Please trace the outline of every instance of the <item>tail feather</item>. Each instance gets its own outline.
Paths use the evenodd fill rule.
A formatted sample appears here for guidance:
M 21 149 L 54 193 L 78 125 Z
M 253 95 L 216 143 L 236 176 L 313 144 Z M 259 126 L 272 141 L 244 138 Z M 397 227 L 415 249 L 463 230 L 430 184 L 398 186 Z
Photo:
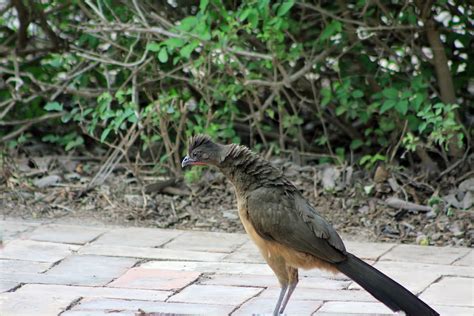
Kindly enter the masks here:
M 336 264 L 336 268 L 341 272 L 351 278 L 376 298 L 394 311 L 403 311 L 408 315 L 424 316 L 425 315 L 439 315 L 438 313 L 412 293 L 398 283 L 381 272 L 352 254 L 348 254 L 348 259 L 340 263 Z

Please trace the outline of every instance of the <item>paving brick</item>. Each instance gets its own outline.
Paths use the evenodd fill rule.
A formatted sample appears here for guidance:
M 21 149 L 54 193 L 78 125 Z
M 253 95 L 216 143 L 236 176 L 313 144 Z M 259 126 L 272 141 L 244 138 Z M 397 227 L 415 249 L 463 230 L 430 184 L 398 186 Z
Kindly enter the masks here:
M 9 292 L 0 294 L 0 310 L 2 316 L 20 316 L 43 315 L 57 315 L 69 305 L 74 299 L 73 297 L 59 293 L 52 293 L 48 296 L 40 295 L 31 296 L 17 293 L 18 292 Z
M 15 315 L 13 316 L 23 315 L 27 316 L 34 315 L 57 315 L 74 301 L 82 297 L 95 298 L 114 298 L 132 300 L 144 300 L 163 301 L 172 293 L 167 291 L 157 291 L 133 289 L 122 289 L 112 288 L 51 285 L 28 284 L 23 286 L 14 292 L 4 293 L 0 294 L 1 314 L 3 316 Z
M 355 314 L 364 315 L 372 314 L 381 315 L 396 315 L 387 307 L 381 303 L 359 302 L 325 302 L 315 315 L 320 315 L 324 313 L 331 313 L 335 315 L 351 315 Z
M 96 238 L 101 234 L 108 230 L 104 228 L 70 225 L 47 224 L 39 227 L 30 234 L 29 239 L 40 241 L 44 241 L 60 243 L 81 244 L 85 244 L 91 241 Z
M 391 249 L 396 246 L 396 244 L 386 243 L 374 243 L 366 242 L 348 241 L 344 241 L 347 251 L 357 256 L 362 259 L 376 260 L 385 253 Z
M 16 260 L 0 259 L 0 278 L 6 274 L 17 273 L 39 273 L 44 271 L 48 269 L 51 265 L 51 263 L 45 262 L 36 262 L 32 261 Z
M 9 259 L 14 259 L 35 261 L 44 262 L 56 262 L 71 254 L 71 252 L 77 250 L 79 247 L 75 245 L 62 244 L 27 240 L 13 240 L 0 249 L 0 258 Z
M 429 263 L 438 264 L 450 264 L 465 255 L 469 252 L 469 248 L 441 247 L 409 245 L 398 245 L 380 258 L 383 261 L 387 260 L 409 262 Z
M 235 305 L 243 303 L 246 300 L 258 294 L 263 289 L 248 287 L 235 287 L 229 286 L 207 285 L 197 285 L 195 284 L 187 287 L 177 294 L 168 298 L 168 302 L 199 303 L 225 305 Z
M 20 283 L 12 281 L 2 280 L 0 280 L 0 293 L 8 291 L 18 286 Z M 0 309 L 1 312 L 1 307 Z M 1 306 L 1 303 L 0 305 Z
M 212 274 L 208 275 L 205 275 L 200 279 L 199 284 L 208 285 L 216 285 L 235 286 L 258 287 L 262 288 L 267 287 L 273 286 L 278 287 L 279 285 L 278 281 L 276 277 L 271 275 L 261 275 L 239 274 Z
M 257 297 L 248 301 L 244 304 L 234 313 L 231 315 L 259 315 L 266 314 L 271 315 L 276 303 L 276 299 L 262 298 Z M 310 315 L 318 309 L 322 305 L 322 301 L 310 301 L 290 300 L 285 310 L 285 314 L 290 315 Z
M 199 284 L 212 284 L 217 285 L 240 286 L 269 287 L 275 287 L 279 288 L 279 284 L 277 279 L 275 276 L 253 275 L 230 275 L 216 274 L 203 279 Z M 300 277 L 298 287 L 307 288 L 341 289 L 347 288 L 351 281 L 343 281 L 319 277 Z
M 433 308 L 441 315 L 445 315 L 466 316 L 470 316 L 474 315 L 474 308 L 472 307 L 466 307 L 454 306 L 432 305 Z
M 360 313 L 350 313 L 330 312 L 321 312 L 319 311 L 315 313 L 312 315 L 319 316 L 362 316 L 360 315 L 367 316 L 374 316 L 393 315 L 400 315 L 398 314 L 387 314 L 373 313 L 363 312 L 362 314 Z M 402 315 L 404 314 L 399 314 Z
M 174 290 L 182 288 L 196 280 L 200 275 L 200 273 L 196 272 L 169 270 L 154 269 L 134 268 L 127 271 L 126 273 L 116 280 L 108 285 L 110 287 L 133 288 L 167 290 Z
M 453 263 L 453 265 L 466 266 L 474 267 L 474 250 L 470 250 L 468 254 L 458 260 Z
M 321 289 L 303 288 L 297 287 L 293 295 L 292 294 L 292 299 L 301 300 L 307 300 L 330 301 L 355 301 L 374 302 L 377 300 L 365 291 L 359 290 L 339 290 Z M 261 293 L 258 297 L 266 298 L 270 298 L 277 299 L 280 291 L 280 289 L 276 288 L 268 288 Z
M 274 275 L 272 270 L 265 264 L 256 264 L 248 263 L 250 264 L 221 262 L 194 262 L 172 261 L 149 261 L 140 266 L 144 268 L 177 270 L 186 271 L 194 271 L 206 273 L 238 274 L 265 275 Z
M 207 232 L 187 231 L 164 246 L 165 248 L 181 250 L 203 251 L 229 253 L 236 249 L 248 240 L 247 236 L 243 234 L 217 233 L 213 232 Z
M 377 263 L 373 266 L 417 295 L 442 275 L 442 271 L 438 270 L 430 264 L 421 264 L 410 262 L 400 262 L 382 261 Z M 360 289 L 361 287 L 357 283 L 352 283 L 349 289 Z
M 274 274 L 267 264 L 245 263 L 217 262 L 194 262 L 172 261 L 151 261 L 141 265 L 146 268 L 151 268 L 190 271 L 196 271 L 206 273 L 235 274 L 268 275 L 274 276 Z M 341 273 L 336 274 L 318 269 L 314 269 L 312 270 L 300 270 L 300 277 L 320 277 L 344 281 L 351 280 Z
M 400 262 L 380 261 L 375 264 L 376 267 L 387 270 L 391 269 L 395 271 L 407 271 L 412 274 L 410 276 L 414 274 L 420 274 L 424 275 L 428 271 L 436 271 L 440 276 L 443 275 L 466 277 L 474 278 L 474 270 L 472 267 L 464 266 L 460 266 L 422 263 L 412 262 Z
M 441 305 L 448 305 L 463 306 L 474 307 L 474 278 L 447 277 L 443 277 L 439 282 L 432 284 L 420 295 L 421 299 L 429 303 Z
M 79 253 L 84 254 L 100 255 L 120 257 L 128 257 L 152 259 L 171 260 L 200 261 L 219 261 L 226 255 L 221 253 L 216 253 L 180 250 L 176 249 L 150 248 L 126 246 L 103 245 L 101 244 L 97 245 L 95 244 L 88 245 L 80 249 Z
M 232 253 L 228 255 L 224 258 L 224 261 L 231 262 L 254 263 L 265 263 L 265 261 L 254 243 L 250 241 L 248 241 L 239 247 Z
M 32 222 L 14 221 L 8 220 L 6 221 L 0 221 L 0 240 L 7 241 L 12 239 L 15 237 L 19 238 L 21 234 L 33 229 L 41 224 Z
M 104 310 L 69 310 L 60 314 L 62 315 L 60 316 L 137 316 L 138 313 L 135 311 Z
M 137 262 L 137 259 L 131 258 L 123 258 L 100 256 L 76 255 L 67 258 L 45 273 L 48 275 L 55 276 L 61 276 L 66 284 L 79 285 L 88 285 L 95 286 L 104 285 L 123 274 Z
M 104 298 L 94 299 L 86 298 L 77 305 L 72 308 L 72 311 L 79 311 L 83 314 L 75 314 L 83 316 L 88 314 L 84 312 L 91 311 L 99 311 L 103 310 L 110 311 L 116 310 L 124 312 L 127 311 L 137 311 L 140 309 L 148 313 L 168 313 L 174 315 L 190 314 L 197 315 L 228 315 L 235 307 L 231 305 L 198 304 L 186 303 L 157 302 L 153 302 L 142 300 L 138 300 L 102 299 Z
M 36 224 L 0 221 L 0 232 L 5 227 L 3 234 L 10 236 L 0 254 L 0 315 L 57 315 L 73 302 L 83 298 L 76 306 L 61 315 L 102 316 L 110 315 L 131 316 L 140 308 L 146 312 L 193 314 L 228 314 L 243 303 L 236 314 L 271 313 L 279 293 L 279 285 L 271 269 L 264 263 L 257 249 L 245 235 L 197 232 L 188 232 L 135 228 L 120 228 L 110 230 L 91 243 L 81 248 L 108 228 L 91 233 L 86 227 L 67 225 L 46 224 L 40 227 Z M 420 297 L 444 315 L 474 315 L 474 287 L 473 250 L 466 248 L 442 248 L 401 245 L 346 242 L 347 249 L 372 264 L 380 256 L 375 266 L 416 293 L 422 292 Z M 392 314 L 384 306 L 342 274 L 335 275 L 315 269 L 308 271 L 300 270 L 300 282 L 288 306 L 287 314 L 310 314 L 319 307 L 316 315 L 345 315 Z M 156 259 L 134 268 L 129 268 L 137 262 L 137 258 Z M 172 290 L 184 288 L 175 295 Z M 12 292 L 5 292 L 22 284 Z M 201 273 L 209 274 L 198 279 Z
M 324 277 L 314 277 L 300 276 L 300 280 L 297 287 L 305 288 L 326 289 L 336 290 L 347 289 L 352 281 L 339 279 L 331 277 L 332 278 Z
M 417 294 L 424 290 L 429 285 L 444 275 L 452 275 L 456 276 L 474 278 L 474 270 L 472 267 L 464 266 L 442 265 L 438 265 L 425 263 L 407 262 L 380 261 L 375 264 L 375 267 L 383 272 L 413 292 Z M 351 289 L 356 288 L 360 288 L 357 284 L 353 283 L 349 288 Z
M 6 274 L 4 273 L 0 273 L 0 280 L 7 282 L 14 282 L 26 284 L 28 283 L 45 284 L 59 284 L 68 285 L 71 281 L 71 276 L 61 276 L 49 275 L 42 273 L 10 273 Z
M 317 269 L 306 270 L 300 269 L 299 272 L 299 276 L 302 277 L 316 277 L 327 278 L 337 280 L 346 281 L 350 280 L 348 277 L 341 273 L 333 273 L 335 272 L 325 270 Z M 370 264 L 373 264 L 373 261 L 363 260 Z
M 106 233 L 92 243 L 95 244 L 123 246 L 144 247 L 157 247 L 162 245 L 182 234 L 182 231 L 147 228 L 128 227 L 130 228 L 122 228 L 114 229 Z

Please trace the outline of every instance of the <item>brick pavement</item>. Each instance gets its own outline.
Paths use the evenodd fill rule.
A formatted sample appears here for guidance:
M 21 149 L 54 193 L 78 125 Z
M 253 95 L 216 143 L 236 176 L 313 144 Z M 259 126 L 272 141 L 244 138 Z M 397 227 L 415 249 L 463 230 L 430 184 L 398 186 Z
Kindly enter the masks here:
M 277 281 L 272 272 L 263 262 L 257 250 L 245 235 L 153 229 L 146 228 L 94 227 L 10 220 L 0 222 L 0 237 L 4 240 L 0 252 L 0 315 L 55 315 L 74 316 L 137 315 L 142 311 L 149 313 L 227 315 L 271 314 L 279 290 Z M 448 247 L 443 248 L 359 242 L 346 242 L 348 250 L 361 257 L 403 284 L 444 315 L 474 315 L 474 258 L 472 249 Z M 343 275 L 334 275 L 316 270 L 300 272 L 301 280 L 287 308 L 287 315 L 393 315 L 388 309 Z

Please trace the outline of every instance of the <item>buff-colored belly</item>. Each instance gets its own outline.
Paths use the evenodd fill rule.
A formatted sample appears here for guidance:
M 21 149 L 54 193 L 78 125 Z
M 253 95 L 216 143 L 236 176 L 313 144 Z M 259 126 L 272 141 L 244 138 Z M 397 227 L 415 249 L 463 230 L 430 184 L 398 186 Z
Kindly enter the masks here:
M 296 268 L 308 269 L 317 268 L 328 270 L 332 272 L 337 272 L 337 269 L 329 263 L 319 259 L 312 255 L 298 251 L 274 241 L 264 239 L 258 234 L 253 226 L 246 216 L 247 212 L 239 207 L 239 215 L 245 230 L 255 244 L 256 244 L 265 260 L 270 264 L 275 261 L 279 261 L 283 259 L 287 265 Z

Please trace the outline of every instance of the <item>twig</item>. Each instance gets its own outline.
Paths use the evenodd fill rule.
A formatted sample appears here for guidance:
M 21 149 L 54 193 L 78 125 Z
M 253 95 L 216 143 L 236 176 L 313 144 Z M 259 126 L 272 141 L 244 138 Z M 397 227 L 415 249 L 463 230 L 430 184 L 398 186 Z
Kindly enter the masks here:
M 138 124 L 136 121 L 130 128 L 127 133 L 122 139 L 119 145 L 114 150 L 107 160 L 101 167 L 97 173 L 87 186 L 85 192 L 97 186 L 102 184 L 108 177 L 115 167 L 126 154 L 129 147 L 134 143 L 140 132 L 140 129 L 137 128 Z
M 291 83 L 299 79 L 303 76 L 310 70 L 311 70 L 313 66 L 328 56 L 331 52 L 335 50 L 335 46 L 331 46 L 331 47 L 323 51 L 318 55 L 306 63 L 301 69 L 289 76 L 283 81 L 276 81 L 254 80 L 248 80 L 243 83 L 246 85 L 252 85 L 273 86 L 271 87 L 278 86 L 285 86 L 289 87 Z
M 385 200 L 386 205 L 393 208 L 398 209 L 405 209 L 413 211 L 419 211 L 428 212 L 432 210 L 432 208 L 427 206 L 417 204 L 399 199 L 394 197 L 390 197 Z
M 392 163 L 396 153 L 402 142 L 405 134 L 407 130 L 408 124 L 408 120 L 405 120 L 405 123 L 399 139 L 399 140 L 393 149 L 391 154 L 390 157 L 389 163 L 391 164 Z
M 125 63 L 110 59 L 92 55 L 91 56 L 90 52 L 86 52 L 78 48 L 74 48 L 75 51 L 76 49 L 76 54 L 86 59 L 92 60 L 106 64 L 111 64 L 123 67 L 130 68 L 137 66 L 144 62 L 147 56 L 149 50 L 145 50 L 141 58 L 137 61 L 130 63 Z
M 361 26 L 365 26 L 367 25 L 357 20 L 347 19 L 336 15 L 331 12 L 324 9 L 318 5 L 313 5 L 305 3 L 299 2 L 297 2 L 296 5 L 305 8 L 310 9 L 319 13 L 326 16 L 333 18 L 333 19 L 348 23 L 357 25 Z
M 313 80 L 310 80 L 314 101 L 314 106 L 316 107 L 318 114 L 320 120 L 322 125 L 324 135 L 326 139 L 326 143 L 329 151 L 332 156 L 334 156 L 334 154 L 329 138 L 328 132 L 326 126 L 326 125 L 322 111 L 321 112 L 320 102 L 318 102 L 316 94 L 316 89 Z
M 464 154 L 462 158 L 458 160 L 442 172 L 441 172 L 437 178 L 437 180 L 441 179 L 443 176 L 447 174 L 453 170 L 465 161 L 470 151 L 470 147 L 468 147 Z
M 64 112 L 57 112 L 59 113 L 55 113 L 47 114 L 38 118 L 27 120 L 22 120 L 10 122 L 0 122 L 0 126 L 4 126 L 22 124 L 22 123 L 26 125 L 24 125 L 18 129 L 4 136 L 0 139 L 0 143 L 3 143 L 14 138 L 22 133 L 32 126 L 33 124 L 50 119 L 56 118 L 60 117 L 64 115 Z
M 258 59 L 273 60 L 273 57 L 270 55 L 254 52 L 248 51 L 232 48 L 227 48 L 227 51 L 231 52 L 237 55 L 254 58 Z

